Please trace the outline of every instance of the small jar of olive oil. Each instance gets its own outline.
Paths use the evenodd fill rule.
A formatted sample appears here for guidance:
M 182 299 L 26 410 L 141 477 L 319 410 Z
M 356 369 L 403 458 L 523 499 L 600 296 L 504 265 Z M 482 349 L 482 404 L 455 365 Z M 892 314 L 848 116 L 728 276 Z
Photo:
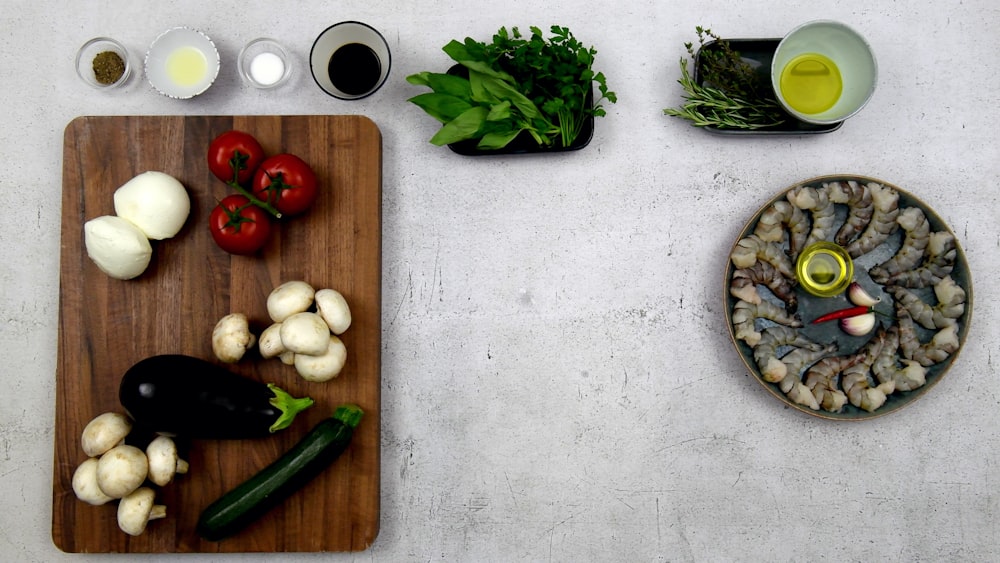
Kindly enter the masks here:
M 821 241 L 810 245 L 801 252 L 796 262 L 796 275 L 801 286 L 810 294 L 821 297 L 831 297 L 839 294 L 846 290 L 853 278 L 853 263 L 851 257 L 844 248 L 831 242 Z

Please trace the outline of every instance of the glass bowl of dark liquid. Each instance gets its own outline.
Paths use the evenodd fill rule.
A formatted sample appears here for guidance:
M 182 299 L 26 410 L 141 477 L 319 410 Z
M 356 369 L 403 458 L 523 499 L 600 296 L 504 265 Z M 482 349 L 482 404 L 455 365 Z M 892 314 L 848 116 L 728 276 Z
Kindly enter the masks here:
M 350 100 L 362 98 L 372 94 L 380 88 L 387 78 L 391 62 L 390 52 L 386 41 L 378 31 L 364 23 L 353 21 L 336 23 L 324 30 L 315 40 L 310 53 L 310 68 L 315 82 L 325 93 L 340 99 Z

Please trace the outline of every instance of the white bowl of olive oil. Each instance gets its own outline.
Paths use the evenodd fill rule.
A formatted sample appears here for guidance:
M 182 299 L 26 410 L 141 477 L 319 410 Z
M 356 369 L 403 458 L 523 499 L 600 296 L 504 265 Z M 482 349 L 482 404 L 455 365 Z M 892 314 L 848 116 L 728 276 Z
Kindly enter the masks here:
M 219 53 L 213 41 L 202 32 L 186 27 L 175 27 L 163 32 L 154 40 L 146 54 L 144 68 L 147 79 L 156 90 L 166 96 L 179 99 L 188 99 L 205 92 L 213 83 L 218 75 L 221 64 Z
M 877 63 L 871 48 L 863 36 L 843 23 L 826 20 L 817 20 L 800 25 L 786 35 L 776 48 L 771 67 L 771 79 L 777 100 L 793 116 L 802 121 L 815 124 L 830 124 L 840 122 L 856 114 L 867 104 L 874 92 L 877 81 Z

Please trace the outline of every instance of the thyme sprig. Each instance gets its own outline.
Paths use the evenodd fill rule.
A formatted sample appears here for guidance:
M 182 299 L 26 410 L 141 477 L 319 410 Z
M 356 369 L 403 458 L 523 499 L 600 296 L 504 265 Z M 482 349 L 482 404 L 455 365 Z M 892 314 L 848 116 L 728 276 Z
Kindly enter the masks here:
M 695 126 L 750 130 L 776 126 L 785 122 L 786 118 L 775 100 L 759 93 L 754 70 L 728 43 L 708 29 L 697 26 L 696 30 L 700 46 L 704 47 L 709 38 L 715 40 L 716 48 L 700 50 L 699 58 L 703 80 L 700 84 L 694 80 L 688 68 L 688 60 L 680 58 L 681 77 L 678 81 L 684 89 L 684 102 L 680 107 L 663 109 L 664 114 L 688 120 Z M 693 43 L 684 43 L 689 55 L 693 60 L 696 56 Z

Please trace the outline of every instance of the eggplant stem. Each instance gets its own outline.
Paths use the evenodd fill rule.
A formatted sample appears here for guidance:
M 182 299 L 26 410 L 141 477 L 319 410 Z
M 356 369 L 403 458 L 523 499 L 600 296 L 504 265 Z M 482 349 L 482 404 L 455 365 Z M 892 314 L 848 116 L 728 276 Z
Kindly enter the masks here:
M 292 422 L 298 413 L 310 407 L 314 404 L 314 400 L 309 397 L 296 398 L 277 386 L 269 383 L 267 386 L 275 396 L 269 400 L 270 404 L 281 411 L 282 413 L 274 423 L 269 427 L 269 431 L 273 433 L 288 427 Z

